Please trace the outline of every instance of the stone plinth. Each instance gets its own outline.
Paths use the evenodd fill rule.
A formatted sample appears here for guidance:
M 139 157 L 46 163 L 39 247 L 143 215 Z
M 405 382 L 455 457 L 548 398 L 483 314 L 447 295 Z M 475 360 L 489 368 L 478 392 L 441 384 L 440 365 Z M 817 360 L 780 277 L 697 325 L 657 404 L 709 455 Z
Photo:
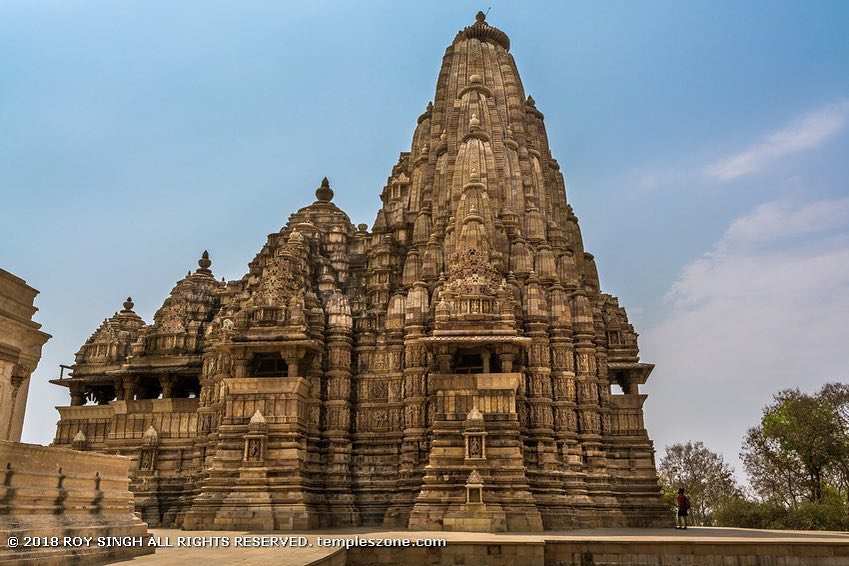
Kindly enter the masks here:
M 147 525 L 133 513 L 133 498 L 128 486 L 129 459 L 124 457 L 0 441 L 0 465 L 4 472 L 4 480 L 0 490 L 0 547 L 0 562 L 7 564 L 65 564 L 132 557 L 153 553 L 155 548 L 147 546 Z M 145 543 L 132 546 L 116 546 L 96 545 L 97 537 L 139 537 Z M 41 537 L 58 537 L 60 545 L 25 549 L 24 538 L 28 536 Z M 62 537 L 94 537 L 90 545 L 78 547 L 61 545 Z M 10 549 L 7 542 L 11 536 L 18 537 L 19 547 Z
M 849 534 L 830 532 L 772 531 L 748 529 L 696 528 L 680 531 L 669 529 L 592 529 L 541 534 L 501 534 L 425 531 L 348 529 L 305 534 L 306 544 L 285 549 L 270 547 L 169 547 L 159 549 L 156 555 L 134 559 L 131 564 L 183 565 L 189 563 L 228 563 L 237 561 L 254 565 L 307 564 L 314 566 L 397 566 L 465 565 L 486 566 L 621 565 L 666 566 L 676 564 L 692 566 L 842 566 L 849 563 Z M 391 540 L 410 539 L 410 546 L 359 546 L 356 539 Z M 191 535 L 229 537 L 231 544 L 236 536 L 256 535 L 275 536 L 269 533 L 259 533 L 200 531 Z M 185 532 L 165 529 L 153 529 L 154 535 L 173 544 Z M 318 537 L 339 541 L 334 547 L 318 543 Z

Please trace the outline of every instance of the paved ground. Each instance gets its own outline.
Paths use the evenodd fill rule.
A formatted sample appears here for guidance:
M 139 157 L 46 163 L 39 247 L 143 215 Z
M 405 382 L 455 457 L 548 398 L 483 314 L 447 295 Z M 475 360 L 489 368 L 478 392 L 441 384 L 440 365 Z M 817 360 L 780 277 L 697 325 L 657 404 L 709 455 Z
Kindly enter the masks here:
M 827 532 L 779 531 L 721 528 L 692 527 L 686 530 L 664 529 L 593 529 L 525 534 L 460 533 L 435 531 L 387 531 L 364 529 L 313 531 L 306 533 L 269 533 L 226 531 L 185 531 L 173 529 L 151 529 L 152 534 L 163 544 L 167 543 L 174 546 L 158 548 L 155 554 L 120 562 L 133 565 L 153 564 L 181 566 L 220 563 L 254 566 L 275 564 L 284 566 L 305 565 L 335 552 L 339 548 L 319 546 L 318 539 L 335 538 L 403 538 L 418 539 L 431 538 L 459 542 L 471 541 L 490 542 L 539 542 L 546 540 L 649 542 L 670 541 L 686 542 L 710 540 L 714 541 L 763 542 L 844 543 L 849 545 L 849 533 Z M 236 544 L 275 543 L 288 545 L 284 547 L 243 547 Z M 180 538 L 193 545 L 179 547 Z M 224 537 L 230 546 L 224 547 Z M 218 546 L 213 544 L 218 536 Z

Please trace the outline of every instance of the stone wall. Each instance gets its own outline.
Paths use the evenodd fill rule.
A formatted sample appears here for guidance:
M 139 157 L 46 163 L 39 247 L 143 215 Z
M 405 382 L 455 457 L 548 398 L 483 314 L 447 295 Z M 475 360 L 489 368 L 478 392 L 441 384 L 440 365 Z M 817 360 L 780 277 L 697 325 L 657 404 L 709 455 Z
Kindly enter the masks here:
M 106 547 L 97 545 L 97 537 L 140 537 L 147 542 L 147 525 L 133 513 L 133 497 L 129 489 L 128 471 L 130 460 L 123 457 L 27 444 L 0 441 L 0 466 L 5 476 L 0 492 L 0 562 L 7 564 L 66 564 L 81 560 L 89 561 L 125 558 L 152 553 L 154 548 L 143 545 Z M 63 537 L 94 537 L 91 545 L 76 547 L 62 545 Z M 48 538 L 48 545 L 40 548 L 24 548 L 24 541 L 26 536 Z M 13 536 L 18 538 L 19 546 L 11 549 L 7 541 Z M 50 537 L 59 537 L 57 546 L 53 546 Z
M 355 547 L 345 550 L 344 562 L 337 552 L 320 564 L 346 564 L 352 566 L 401 566 L 436 565 L 511 566 L 515 564 L 530 566 L 566 566 L 623 565 L 666 566 L 672 564 L 690 566 L 841 566 L 849 563 L 849 546 L 846 542 L 798 541 L 774 541 L 754 539 L 734 541 L 710 539 L 695 541 L 665 541 L 647 536 L 640 540 L 618 542 L 606 540 L 585 541 L 545 540 L 535 537 L 526 537 L 522 540 L 506 541 L 450 541 L 446 547 L 423 548 L 409 547 Z

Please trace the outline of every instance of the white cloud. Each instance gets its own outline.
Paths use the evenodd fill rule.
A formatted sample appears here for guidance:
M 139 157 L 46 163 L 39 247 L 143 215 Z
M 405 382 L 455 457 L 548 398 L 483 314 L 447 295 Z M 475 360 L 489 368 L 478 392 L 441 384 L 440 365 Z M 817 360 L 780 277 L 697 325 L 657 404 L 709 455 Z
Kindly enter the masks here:
M 828 381 L 849 381 L 849 351 L 846 332 L 849 327 L 849 199 L 801 203 L 786 199 L 769 202 L 733 222 L 711 252 L 686 266 L 667 296 L 668 315 L 656 325 L 645 330 L 641 339 L 643 358 L 658 365 L 646 390 L 650 393 L 646 419 L 659 447 L 689 440 L 700 440 L 724 453 L 740 469 L 735 457 L 747 428 L 757 423 L 763 406 L 780 388 L 791 387 L 813 390 Z
M 757 207 L 753 213 L 739 218 L 733 222 L 718 245 L 722 249 L 759 244 L 772 243 L 825 231 L 841 226 L 849 216 L 849 198 L 833 200 L 822 200 L 802 205 L 793 198 L 785 198 L 765 203 Z
M 764 137 L 761 141 L 738 153 L 715 162 L 707 167 L 707 174 L 720 180 L 730 180 L 760 170 L 779 158 L 799 151 L 816 147 L 843 129 L 849 112 L 849 101 L 844 100 L 820 109 L 804 116 L 785 127 Z

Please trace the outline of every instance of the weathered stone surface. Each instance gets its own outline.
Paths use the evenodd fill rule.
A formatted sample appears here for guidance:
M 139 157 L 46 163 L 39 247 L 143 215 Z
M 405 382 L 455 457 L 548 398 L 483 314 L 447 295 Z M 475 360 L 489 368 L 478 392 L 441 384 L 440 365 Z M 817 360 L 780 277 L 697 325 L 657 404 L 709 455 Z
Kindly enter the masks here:
M 25 281 L 0 268 L 0 440 L 20 441 L 31 375 L 40 360 L 42 347 L 51 336 L 40 330 L 41 325 L 31 320 L 38 309 L 34 307 L 34 300 L 38 291 L 27 285 Z
M 71 564 L 84 560 L 103 560 L 152 553 L 154 549 L 145 547 L 141 541 L 146 539 L 147 525 L 133 514 L 133 496 L 128 487 L 129 459 L 110 455 L 86 453 L 87 439 L 81 430 L 76 431 L 69 443 L 75 450 L 52 448 L 10 441 L 20 439 L 30 377 L 40 359 L 42 346 L 50 338 L 32 318 L 37 311 L 33 304 L 37 291 L 10 273 L 0 270 L 0 438 L 0 464 L 4 477 L 0 491 L 0 562 L 7 564 Z M 97 537 L 126 537 L 138 537 L 139 544 L 133 547 L 97 545 Z M 89 537 L 80 547 L 66 542 L 66 538 Z M 10 542 L 10 537 L 17 537 L 17 546 Z M 30 537 L 38 544 L 29 544 Z
M 849 562 L 849 534 L 833 532 L 770 531 L 749 529 L 692 528 L 685 532 L 672 529 L 598 529 L 530 534 L 477 533 L 370 530 L 362 528 L 304 533 L 306 545 L 283 548 L 267 546 L 239 547 L 235 544 L 237 537 L 265 536 L 274 537 L 280 534 L 232 532 L 223 535 L 229 538 L 230 546 L 181 547 L 175 544 L 179 536 L 221 537 L 222 533 L 210 531 L 184 532 L 166 529 L 153 529 L 153 535 L 173 546 L 158 549 L 157 555 L 133 559 L 132 565 L 155 563 L 162 566 L 226 562 L 278 565 L 381 566 L 485 565 L 492 566 L 535 565 L 642 565 L 665 566 L 677 564 L 709 566 L 841 566 Z M 409 540 L 409 546 L 403 546 L 403 539 Z M 324 546 L 334 540 L 336 546 Z
M 4 480 L 0 492 L 0 562 L 7 564 L 72 564 L 81 560 L 92 561 L 132 557 L 153 553 L 155 549 L 147 545 L 147 525 L 133 513 L 132 495 L 128 489 L 129 458 L 27 444 L 0 441 L 0 466 L 4 471 Z M 137 544 L 130 546 L 98 545 L 98 537 L 136 537 Z M 92 537 L 88 544 L 77 546 L 63 542 L 66 537 Z M 25 546 L 26 537 L 35 537 L 43 542 L 41 547 Z M 13 549 L 7 543 L 9 537 L 17 537 L 19 546 Z
M 240 281 L 216 281 L 206 251 L 194 272 L 181 279 L 149 325 L 134 313 L 131 299 L 79 349 L 71 378 L 54 381 L 70 389 L 72 406 L 62 408 L 54 444 L 69 446 L 80 429 L 89 448 L 133 457 L 132 484 L 137 508 L 151 524 L 200 529 L 293 529 L 370 524 L 415 528 L 524 531 L 591 526 L 649 526 L 671 522 L 659 498 L 652 444 L 644 429 L 640 388 L 654 366 L 639 362 L 637 336 L 616 298 L 601 292 L 593 256 L 584 250 L 577 219 L 567 201 L 562 174 L 549 149 L 542 114 L 525 93 L 505 34 L 479 17 L 458 34 L 445 53 L 434 100 L 418 119 L 410 151 L 401 154 L 381 195 L 382 205 L 372 226 L 355 226 L 334 203 L 329 181 L 323 179 L 312 204 L 297 211 L 279 232 L 273 232 Z M 265 420 L 260 428 L 250 422 L 258 411 Z

